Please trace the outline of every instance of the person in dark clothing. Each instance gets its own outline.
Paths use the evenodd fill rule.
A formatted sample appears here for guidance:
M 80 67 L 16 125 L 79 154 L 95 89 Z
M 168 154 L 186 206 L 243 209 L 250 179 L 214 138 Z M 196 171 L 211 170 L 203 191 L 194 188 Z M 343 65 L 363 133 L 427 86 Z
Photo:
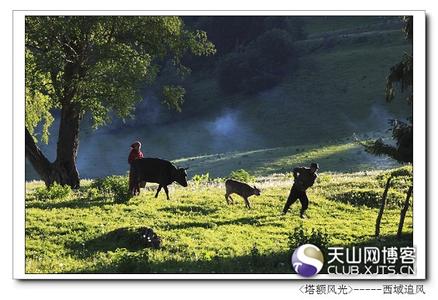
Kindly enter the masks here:
M 298 167 L 293 169 L 294 183 L 291 189 L 290 193 L 286 202 L 283 210 L 283 214 L 286 214 L 290 206 L 298 199 L 300 200 L 301 204 L 300 217 L 304 219 L 304 211 L 308 208 L 308 204 L 309 200 L 306 194 L 306 190 L 313 185 L 318 175 L 316 173 L 320 166 L 316 163 L 311 163 L 310 168 L 302 167 Z
M 128 163 L 131 165 L 134 160 L 143 158 L 144 156 L 140 149 L 141 149 L 141 144 L 139 141 L 135 141 L 131 146 L 131 150 L 128 159 Z M 129 174 L 129 190 L 132 195 L 138 195 L 140 192 L 140 187 L 138 186 L 134 186 L 133 180 L 131 172 Z

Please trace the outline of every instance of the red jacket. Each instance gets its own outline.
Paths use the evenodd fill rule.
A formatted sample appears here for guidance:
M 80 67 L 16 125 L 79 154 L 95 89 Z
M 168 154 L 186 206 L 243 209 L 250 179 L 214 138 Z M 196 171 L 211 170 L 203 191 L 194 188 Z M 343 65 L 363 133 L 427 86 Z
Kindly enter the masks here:
M 128 163 L 131 164 L 134 160 L 139 159 L 144 157 L 142 152 L 138 150 L 138 151 L 134 149 L 132 149 L 129 155 L 128 159 Z

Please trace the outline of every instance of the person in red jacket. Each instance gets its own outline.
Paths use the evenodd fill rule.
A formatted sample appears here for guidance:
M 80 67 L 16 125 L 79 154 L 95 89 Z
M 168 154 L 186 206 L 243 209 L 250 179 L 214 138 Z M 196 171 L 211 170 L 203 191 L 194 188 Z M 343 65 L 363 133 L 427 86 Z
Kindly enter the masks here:
M 135 141 L 131 146 L 131 150 L 128 159 L 128 163 L 131 165 L 134 160 L 144 158 L 143 154 L 140 149 L 141 149 L 141 144 L 139 141 Z M 133 180 L 131 172 L 130 171 L 129 178 L 129 191 L 130 191 L 132 195 L 137 195 L 141 192 L 139 186 L 134 186 L 133 184 Z

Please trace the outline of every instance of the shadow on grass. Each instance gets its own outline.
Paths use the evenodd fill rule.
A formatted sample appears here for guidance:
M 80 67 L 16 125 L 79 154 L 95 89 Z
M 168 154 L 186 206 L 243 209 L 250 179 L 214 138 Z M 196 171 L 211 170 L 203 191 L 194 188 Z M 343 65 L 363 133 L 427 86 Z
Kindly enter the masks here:
M 150 261 L 148 257 L 144 258 L 145 254 L 142 253 L 137 257 L 131 253 L 127 253 L 124 257 L 108 264 L 97 263 L 96 265 L 75 271 L 75 273 L 113 273 L 117 274 L 130 273 L 142 273 L 146 274 L 153 273 L 182 274 L 225 274 L 229 273 L 234 274 L 288 274 L 296 273 L 292 270 L 291 259 L 292 249 L 270 253 L 260 254 L 257 248 L 253 248 L 248 254 L 235 257 L 225 257 L 215 256 L 210 259 L 205 259 L 193 260 L 189 258 L 185 260 L 170 258 L 163 262 L 158 262 Z M 412 246 L 412 234 L 404 234 L 401 239 L 397 239 L 394 235 L 382 237 L 380 240 L 372 238 L 356 244 L 349 245 L 348 247 L 357 246 L 395 247 Z M 326 261 L 320 274 L 327 274 L 327 261 Z
M 209 208 L 197 205 L 189 205 L 191 206 L 186 206 L 166 207 L 158 209 L 158 211 L 162 211 L 172 213 L 187 213 L 203 215 L 207 215 L 213 213 L 214 213 L 219 210 L 215 208 Z
M 216 221 L 194 222 L 188 222 L 177 224 L 169 224 L 165 226 L 165 229 L 171 230 L 175 230 L 193 228 L 197 227 L 200 228 L 215 228 L 220 226 L 233 225 L 249 225 L 260 226 L 262 220 L 269 216 L 258 216 L 256 217 L 244 217 L 225 221 L 221 221 L 215 222 Z
M 121 248 L 127 249 L 129 251 L 138 251 L 147 248 L 159 248 L 161 244 L 161 239 L 149 228 L 142 227 L 138 228 L 119 228 L 83 243 L 74 242 L 67 245 L 75 256 L 82 258 L 89 257 L 98 252 L 103 252 L 114 251 Z
M 206 260 L 195 260 L 197 261 L 187 260 L 183 261 L 175 259 L 171 259 L 158 263 L 150 261 L 136 265 L 132 264 L 137 260 L 135 258 L 129 259 L 124 259 L 123 263 L 118 260 L 110 264 L 97 264 L 91 267 L 78 270 L 74 273 L 111 273 L 115 274 L 132 273 L 148 274 L 153 273 L 182 274 L 218 274 L 235 273 L 239 274 L 272 273 L 292 273 L 289 256 L 287 252 L 280 252 L 267 255 L 255 254 L 257 253 L 234 257 L 216 257 Z
M 26 203 L 26 208 L 52 209 L 57 208 L 87 208 L 97 206 L 101 206 L 107 204 L 114 203 L 103 197 L 99 197 L 92 200 L 85 198 L 77 198 L 73 200 L 53 202 L 54 201 L 39 201 L 35 200 L 30 202 L 31 203 Z
M 91 256 L 98 252 L 103 252 L 114 251 L 123 248 L 129 251 L 138 251 L 150 247 L 147 238 L 144 237 L 143 227 L 139 228 L 119 228 L 87 241 L 83 243 L 77 242 L 68 243 L 66 246 L 71 250 L 72 254 L 80 258 L 86 258 Z M 257 226 L 261 224 L 260 220 L 267 218 L 269 216 L 260 216 L 256 217 L 247 217 L 218 222 L 214 222 L 210 221 L 206 222 L 189 222 L 178 224 L 169 224 L 160 230 L 176 230 L 192 228 L 200 228 L 213 229 L 219 226 L 230 225 L 243 225 L 245 224 Z

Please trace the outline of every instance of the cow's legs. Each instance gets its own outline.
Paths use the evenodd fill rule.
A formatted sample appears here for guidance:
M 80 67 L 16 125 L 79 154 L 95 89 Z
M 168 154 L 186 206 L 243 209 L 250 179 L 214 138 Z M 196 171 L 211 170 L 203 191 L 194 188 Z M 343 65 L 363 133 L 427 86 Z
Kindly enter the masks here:
M 137 180 L 135 179 L 132 171 L 130 171 L 129 176 L 129 191 L 132 197 L 136 195 L 137 185 Z
M 163 186 L 159 185 L 157 191 L 155 195 L 155 198 L 157 198 L 160 191 L 162 187 Z
M 244 198 L 245 204 L 248 209 L 251 209 L 251 206 L 249 201 L 248 198 Z
M 139 195 L 140 193 L 140 187 L 138 183 L 137 183 L 135 187 L 135 195 Z
M 227 204 L 230 204 L 228 197 L 229 197 L 229 193 L 228 195 L 226 192 L 225 197 Z
M 163 186 L 164 189 L 167 197 L 167 200 L 170 200 L 168 192 L 168 190 L 167 186 Z

